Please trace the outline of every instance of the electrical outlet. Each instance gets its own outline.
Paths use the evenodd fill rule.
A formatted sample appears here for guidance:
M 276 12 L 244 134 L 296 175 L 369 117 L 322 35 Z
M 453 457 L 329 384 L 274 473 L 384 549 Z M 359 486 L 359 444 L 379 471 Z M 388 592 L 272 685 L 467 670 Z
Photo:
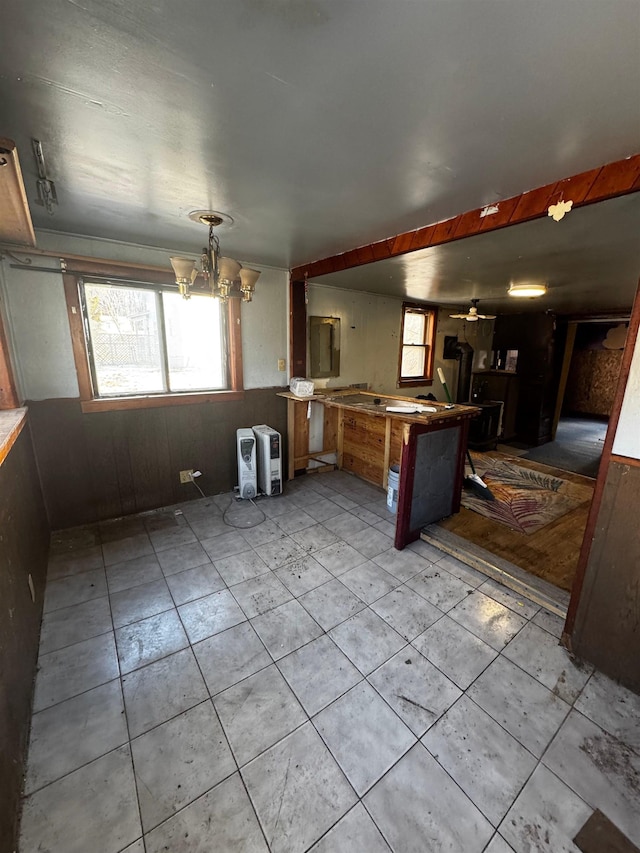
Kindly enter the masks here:
M 282 372 L 286 370 L 286 360 L 284 359 L 278 359 L 278 371 Z
M 179 472 L 180 482 L 182 484 L 190 483 L 193 479 L 193 469 L 187 469 Z

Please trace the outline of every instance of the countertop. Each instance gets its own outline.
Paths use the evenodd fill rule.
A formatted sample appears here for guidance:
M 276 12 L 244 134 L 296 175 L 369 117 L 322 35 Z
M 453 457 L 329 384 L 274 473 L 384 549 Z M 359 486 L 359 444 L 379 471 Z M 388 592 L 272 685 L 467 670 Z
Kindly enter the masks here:
M 19 408 L 0 411 L 0 465 L 4 461 L 14 443 L 26 422 L 27 410 L 26 406 Z
M 471 418 L 480 414 L 480 409 L 474 406 L 459 404 L 454 404 L 453 408 L 449 408 L 443 403 L 393 395 L 381 395 L 371 392 L 349 390 L 334 392 L 328 390 L 309 397 L 298 397 L 289 392 L 283 392 L 279 395 L 300 402 L 320 402 L 324 405 L 367 414 L 376 417 L 387 417 L 405 422 L 430 423 L 440 422 L 446 419 L 454 420 Z M 410 405 L 435 407 L 438 411 L 421 413 L 389 412 L 385 410 L 387 406 L 406 405 Z

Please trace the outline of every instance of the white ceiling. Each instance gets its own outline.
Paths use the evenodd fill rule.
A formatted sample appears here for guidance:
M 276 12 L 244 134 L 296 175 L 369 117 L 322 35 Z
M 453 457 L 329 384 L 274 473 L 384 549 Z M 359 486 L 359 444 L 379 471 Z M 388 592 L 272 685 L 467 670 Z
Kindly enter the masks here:
M 0 134 L 17 140 L 35 228 L 99 236 L 184 251 L 199 251 L 205 231 L 187 219 L 188 211 L 208 207 L 230 213 L 236 224 L 220 233 L 223 251 L 251 263 L 290 267 L 431 223 L 640 151 L 640 4 L 635 0 L 547 0 L 511 3 L 498 0 L 145 0 L 4 0 L 0 41 Z M 52 217 L 34 202 L 36 178 L 30 138 L 40 138 L 60 202 Z M 465 269 L 465 295 L 484 295 L 486 288 L 474 271 Z

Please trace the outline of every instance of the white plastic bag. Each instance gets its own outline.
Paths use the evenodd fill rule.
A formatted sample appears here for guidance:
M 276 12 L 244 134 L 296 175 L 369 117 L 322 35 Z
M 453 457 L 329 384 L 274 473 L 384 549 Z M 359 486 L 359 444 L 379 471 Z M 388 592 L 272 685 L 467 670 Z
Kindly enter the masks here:
M 313 381 L 300 377 L 292 377 L 290 381 L 290 390 L 295 396 L 302 397 L 309 397 L 314 395 L 314 385 Z

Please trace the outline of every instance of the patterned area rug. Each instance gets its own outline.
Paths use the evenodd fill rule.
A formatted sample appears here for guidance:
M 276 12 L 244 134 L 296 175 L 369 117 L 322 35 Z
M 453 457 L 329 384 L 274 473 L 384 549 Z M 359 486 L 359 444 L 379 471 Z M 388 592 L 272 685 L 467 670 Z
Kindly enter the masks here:
M 591 499 L 593 490 L 589 486 L 573 483 L 553 474 L 521 466 L 513 458 L 504 456 L 496 457 L 485 455 L 471 454 L 477 472 L 490 489 L 497 500 L 488 501 L 478 497 L 470 490 L 463 487 L 462 498 L 463 506 L 512 529 L 528 535 L 535 532 Z M 472 471 L 467 467 L 465 475 L 469 475 Z

